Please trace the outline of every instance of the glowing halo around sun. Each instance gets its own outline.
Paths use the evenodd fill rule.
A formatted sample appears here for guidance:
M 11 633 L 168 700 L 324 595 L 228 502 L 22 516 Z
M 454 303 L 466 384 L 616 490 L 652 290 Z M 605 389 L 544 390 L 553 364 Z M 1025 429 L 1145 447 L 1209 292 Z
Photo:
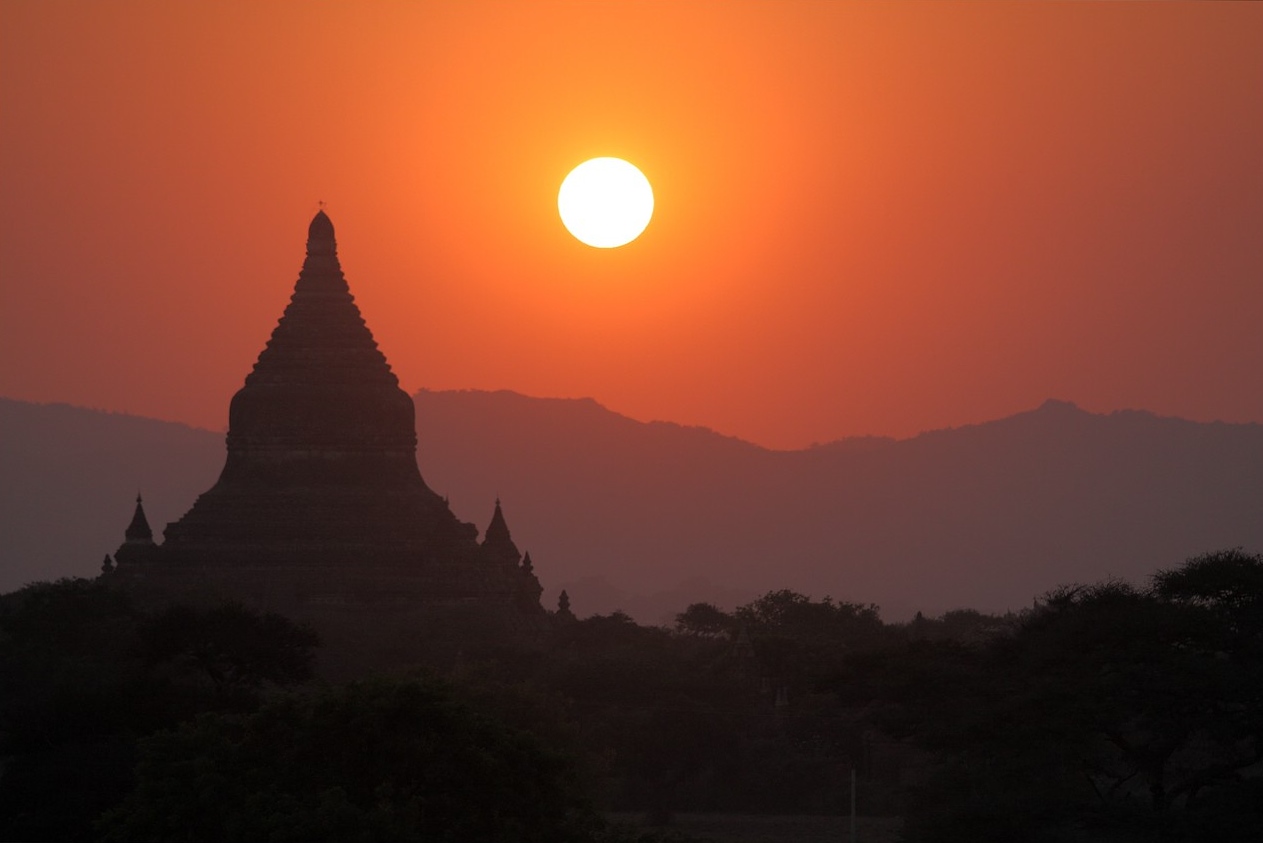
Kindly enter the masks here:
M 574 168 L 562 182 L 558 196 L 558 208 L 563 224 L 574 237 L 587 245 L 599 248 L 616 248 L 635 240 L 646 228 L 653 214 L 654 198 L 651 184 L 640 170 L 626 160 L 610 157 L 601 157 L 588 160 Z

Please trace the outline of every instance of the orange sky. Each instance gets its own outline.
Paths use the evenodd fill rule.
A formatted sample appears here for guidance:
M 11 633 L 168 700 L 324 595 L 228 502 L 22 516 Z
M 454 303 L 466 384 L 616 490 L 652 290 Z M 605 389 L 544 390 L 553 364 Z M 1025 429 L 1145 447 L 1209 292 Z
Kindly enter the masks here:
M 1263 4 L 935 3 L 72 3 L 7 1 L 0 5 L 0 395 L 107 408 L 222 429 L 228 406 L 286 303 L 302 261 L 306 224 L 323 199 L 336 226 L 343 266 L 366 319 L 406 388 L 507 388 L 538 396 L 590 396 L 631 417 L 699 424 L 778 448 L 866 433 L 899 435 L 1013 414 L 1056 396 L 1098 411 L 1135 407 L 1197 419 L 1263 420 Z M 600 154 L 633 160 L 654 183 L 658 208 L 645 236 L 623 250 L 593 250 L 571 239 L 556 217 L 555 191 L 571 166 Z

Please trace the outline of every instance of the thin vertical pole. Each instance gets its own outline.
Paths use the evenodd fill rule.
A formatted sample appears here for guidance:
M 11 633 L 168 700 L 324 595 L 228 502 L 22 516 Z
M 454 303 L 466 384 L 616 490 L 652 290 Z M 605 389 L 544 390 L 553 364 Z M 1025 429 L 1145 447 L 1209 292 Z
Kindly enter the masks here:
M 856 807 L 857 779 L 856 768 L 852 765 L 850 781 L 850 833 L 849 837 L 850 843 L 857 843 L 856 818 Z

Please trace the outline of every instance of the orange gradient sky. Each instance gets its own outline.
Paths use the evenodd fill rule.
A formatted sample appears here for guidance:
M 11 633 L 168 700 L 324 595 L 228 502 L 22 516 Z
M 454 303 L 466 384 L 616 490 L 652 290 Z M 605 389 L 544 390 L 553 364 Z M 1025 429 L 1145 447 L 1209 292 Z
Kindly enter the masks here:
M 336 226 L 343 266 L 363 314 L 406 389 L 506 388 L 537 396 L 590 396 L 631 417 L 698 424 L 778 448 L 860 434 L 902 435 L 1009 415 L 1058 396 L 1096 411 L 1138 407 L 1200 420 L 1263 421 L 1263 4 L 1027 3 L 79 3 L 6 1 L 0 8 L 0 395 L 117 410 L 223 429 L 229 404 L 284 308 L 302 260 L 306 225 L 323 199 Z M 646 234 L 623 249 L 593 250 L 568 236 L 556 214 L 555 192 L 571 166 L 601 154 L 628 158 L 652 180 L 658 205 Z

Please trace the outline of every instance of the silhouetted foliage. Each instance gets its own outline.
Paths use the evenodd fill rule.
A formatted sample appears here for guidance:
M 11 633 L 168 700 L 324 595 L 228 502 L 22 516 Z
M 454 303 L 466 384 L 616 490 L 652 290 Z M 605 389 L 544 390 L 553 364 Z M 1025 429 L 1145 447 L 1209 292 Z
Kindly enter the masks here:
M 835 685 L 846 700 L 871 703 L 871 721 L 887 733 L 916 742 L 936 760 L 930 780 L 914 801 L 907 832 L 909 840 L 1011 839 L 1160 840 L 1234 840 L 1260 816 L 1244 794 L 1257 792 L 1257 770 L 1263 759 L 1263 662 L 1228 648 L 1242 617 L 1223 608 L 1252 605 L 1258 592 L 1250 577 L 1232 576 L 1234 570 L 1253 572 L 1256 561 L 1213 554 L 1157 576 L 1151 591 L 1116 582 L 1058 589 L 1008 630 L 980 642 L 915 640 L 886 652 L 851 659 Z M 1210 804 L 1240 812 L 1207 819 Z
M 676 630 L 686 634 L 711 637 L 733 633 L 738 623 L 734 617 L 709 603 L 696 603 L 688 606 L 685 611 L 676 616 Z
M 0 750 L 9 757 L 0 784 L 0 831 L 10 838 L 83 839 L 94 815 L 118 803 L 131 788 L 137 738 L 149 734 L 141 784 L 103 827 L 115 838 L 174 835 L 179 827 L 203 836 L 302 838 L 402 839 L 448 821 L 458 839 L 492 839 L 501 820 L 516 830 L 498 839 L 526 839 L 547 826 L 552 839 L 633 840 L 639 833 L 600 824 L 585 800 L 666 820 L 676 811 L 843 812 L 851 766 L 861 773 L 861 809 L 907 812 L 906 840 L 1236 841 L 1262 828 L 1263 732 L 1263 558 L 1237 550 L 1207 554 L 1155 575 L 1150 589 L 1117 582 L 1060 588 L 1020 616 L 995 617 L 964 609 L 896 625 L 883 625 L 875 607 L 777 590 L 731 612 L 695 603 L 678 616 L 675 630 L 641 626 L 622 612 L 555 624 L 545 645 L 531 649 L 466 642 L 453 661 L 452 687 L 425 680 L 366 683 L 266 701 L 271 688 L 309 676 L 312 637 L 284 620 L 230 607 L 139 612 L 121 594 L 81 581 L 37 585 L 0 598 L 0 679 L 16 691 L 0 697 Z M 445 773 L 472 783 L 458 795 L 437 783 L 438 757 L 456 752 Z M 524 790 L 543 806 L 532 815 L 503 782 L 533 774 Z M 465 751 L 426 735 L 435 730 L 461 738 Z M 489 820 L 469 819 L 504 803 Z
M 38 583 L 0 598 L 0 757 L 5 758 L 0 784 L 0 839 L 63 840 L 87 838 L 93 818 L 127 792 L 133 758 L 132 735 L 154 725 L 153 712 L 144 693 L 143 670 L 134 654 L 136 617 L 125 598 L 85 580 L 64 580 L 53 583 Z
M 679 616 L 676 632 L 638 626 L 624 615 L 598 616 L 559 628 L 545 663 L 543 681 L 572 699 L 587 745 L 608 751 L 613 807 L 645 810 L 661 819 L 681 810 L 779 811 L 839 810 L 850 761 L 860 754 L 860 731 L 854 717 L 839 708 L 833 694 L 815 687 L 825 668 L 851 647 L 867 646 L 868 635 L 882 635 L 875 607 L 819 601 L 789 592 L 778 592 L 729 614 L 709 604 L 695 604 Z
M 788 590 L 770 592 L 737 610 L 736 618 L 757 628 L 774 629 L 807 637 L 845 637 L 861 630 L 870 631 L 880 626 L 878 606 L 841 602 L 836 603 L 828 596 L 817 602 L 804 595 Z
M 188 668 L 220 695 L 243 689 L 255 690 L 267 683 L 295 684 L 313 677 L 313 649 L 320 641 L 311 629 L 297 626 L 277 614 L 260 614 L 235 603 L 204 609 L 180 606 L 170 607 L 145 620 L 139 630 L 143 655 L 148 663 Z
M 339 841 L 352 840 L 500 842 L 505 840 L 559 843 L 591 839 L 602 824 L 581 794 L 572 763 L 525 733 L 476 712 L 457 700 L 449 687 L 430 679 L 353 683 L 341 688 L 276 697 L 248 715 L 211 714 L 144 740 L 136 790 L 100 823 L 107 840 L 164 839 L 207 840 Z
M 733 722 L 735 704 L 742 702 L 731 675 L 716 665 L 729 645 L 724 641 L 693 640 L 656 628 L 638 626 L 628 616 L 618 613 L 586 619 L 559 627 L 540 680 L 576 702 L 574 708 L 584 742 L 606 756 L 600 763 L 611 773 L 609 800 L 617 807 L 647 809 L 664 816 L 693 797 L 694 781 L 712 774 L 730 755 L 738 730 Z
M 906 627 L 907 636 L 917 640 L 940 641 L 954 641 L 966 644 L 981 644 L 1009 630 L 1014 620 L 1013 616 L 1003 617 L 991 616 L 973 609 L 957 609 L 946 612 L 940 618 L 926 618 L 919 612 Z
M 881 646 L 895 632 L 882 625 L 877 606 L 833 601 L 829 596 L 817 601 L 788 589 L 769 593 L 733 612 L 735 624 L 745 630 L 756 654 L 761 675 L 770 686 L 771 693 L 792 699 L 815 692 L 822 679 L 834 675 L 847 655 Z
M 1200 606 L 1214 613 L 1220 622 L 1221 629 L 1232 637 L 1220 643 L 1230 648 L 1263 646 L 1263 555 L 1249 555 L 1239 548 L 1206 554 L 1189 560 L 1180 568 L 1158 572 L 1154 577 L 1154 591 L 1157 596 L 1170 602 Z
M 174 608 L 154 617 L 135 607 L 125 593 L 93 580 L 63 580 L 53 583 L 37 583 L 0 597 L 0 755 L 6 759 L 0 779 L 0 839 L 79 840 L 90 838 L 93 818 L 124 796 L 131 785 L 137 737 L 174 724 L 201 711 L 252 708 L 264 683 L 289 684 L 309 673 L 313 635 L 276 616 L 261 615 L 236 607 L 201 609 Z M 199 658 L 225 672 L 218 687 L 196 663 Z

